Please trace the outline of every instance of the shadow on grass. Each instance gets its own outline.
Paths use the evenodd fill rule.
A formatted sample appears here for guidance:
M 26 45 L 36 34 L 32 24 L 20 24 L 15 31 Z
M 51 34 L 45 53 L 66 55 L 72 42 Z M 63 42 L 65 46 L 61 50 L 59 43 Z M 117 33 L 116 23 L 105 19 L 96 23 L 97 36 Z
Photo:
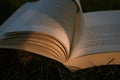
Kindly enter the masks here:
M 0 80 L 120 80 L 120 65 L 112 65 L 98 66 L 86 69 L 83 69 L 75 72 L 71 72 L 64 66 L 60 63 L 51 59 L 41 56 L 31 53 L 27 52 L 25 55 L 19 56 L 22 54 L 19 54 L 16 50 L 6 49 L 1 49 L 0 52 Z M 30 58 L 29 60 L 24 58 Z M 20 59 L 26 59 L 24 60 L 20 61 L 22 60 Z M 30 56 L 32 57 L 27 57 Z M 25 61 L 26 60 L 28 61 Z

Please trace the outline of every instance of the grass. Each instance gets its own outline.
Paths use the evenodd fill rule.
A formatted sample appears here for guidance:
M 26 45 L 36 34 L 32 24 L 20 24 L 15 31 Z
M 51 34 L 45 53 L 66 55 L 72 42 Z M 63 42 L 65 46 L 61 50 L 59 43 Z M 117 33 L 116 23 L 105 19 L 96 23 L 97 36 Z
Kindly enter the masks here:
M 92 68 L 84 69 L 74 72 L 70 72 L 65 66 L 58 62 L 48 58 L 31 53 L 29 53 L 27 52 L 24 56 L 22 55 L 21 57 L 18 52 L 19 51 L 13 50 L 7 49 L 9 50 L 3 49 L 2 51 L 1 49 L 0 60 L 0 80 L 120 80 L 120 76 L 119 78 L 120 72 L 120 67 L 119 65 L 115 65 L 107 66 L 109 65 L 99 66 L 93 66 Z M 31 58 L 25 62 L 20 60 L 24 58 L 22 57 Z M 30 56 L 32 56 L 32 59 L 31 57 L 27 57 Z M 22 53 L 24 54 L 24 52 Z M 20 54 L 22 54 L 21 52 Z M 28 56 L 26 56 L 27 54 Z
M 70 72 L 65 66 L 58 62 L 48 58 L 38 55 L 32 53 L 24 52 L 20 52 L 15 50 L 5 49 L 1 49 L 0 52 L 0 80 L 120 80 L 120 65 L 114 65 L 94 66 L 90 68 L 87 69 L 83 69 L 75 72 Z M 83 12 L 95 11 L 102 10 L 113 10 L 120 9 L 120 1 L 118 0 L 81 0 L 82 8 L 83 8 Z M 2 24 L 12 13 L 24 3 L 30 1 L 34 1 L 32 0 L 0 0 L 0 11 L 1 9 L 0 16 L 0 24 Z

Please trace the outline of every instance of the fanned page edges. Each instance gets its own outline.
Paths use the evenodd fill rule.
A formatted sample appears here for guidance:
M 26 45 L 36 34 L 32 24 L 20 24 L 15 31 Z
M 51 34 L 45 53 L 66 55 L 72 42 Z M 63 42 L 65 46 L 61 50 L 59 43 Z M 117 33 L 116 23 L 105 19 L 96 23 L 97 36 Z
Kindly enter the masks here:
M 52 1 L 46 0 L 42 0 L 35 2 L 31 3 L 27 3 L 25 4 L 21 7 L 0 27 L 0 37 L 2 37 L 2 35 L 8 32 L 26 31 L 39 32 L 48 34 L 54 37 L 64 44 L 69 54 L 70 48 L 72 37 L 72 33 L 73 35 L 75 21 L 74 20 L 75 17 L 77 12 L 77 7 L 75 3 L 71 0 L 50 0 Z
M 30 16 L 33 16 L 32 14 L 33 14 L 32 12 L 31 15 L 29 15 L 29 18 L 26 13 L 24 16 L 21 17 L 23 20 L 20 19 L 14 22 L 11 22 L 11 18 L 6 21 L 0 28 L 0 34 L 1 32 L 0 37 L 1 38 L 2 38 L 4 34 L 11 32 L 26 32 L 24 31 L 28 32 L 28 31 L 32 32 L 36 32 L 40 33 L 39 32 L 43 33 L 48 34 L 54 37 L 63 43 L 67 49 L 68 53 L 69 53 L 70 46 L 70 42 L 68 37 L 66 33 L 60 24 L 56 21 L 47 15 L 45 14 L 40 13 L 40 15 L 44 17 L 45 18 L 38 20 L 40 21 L 38 22 L 42 24 L 34 24 L 28 22 L 27 20 L 31 20 L 30 17 Z M 28 17 L 27 18 L 27 19 L 24 18 L 25 15 Z M 11 23 L 10 22 L 14 24 L 8 24 L 6 23 Z
M 31 52 L 47 57 L 58 61 L 62 63 L 65 62 L 68 57 L 68 52 L 66 48 L 63 43 L 48 34 L 40 33 L 36 32 L 32 32 L 28 31 L 26 32 L 9 32 L 4 35 L 4 38 L 3 36 L 1 40 L 0 38 L 0 48 L 4 48 L 15 49 L 24 50 L 30 52 Z
M 50 0 L 52 1 L 46 0 L 41 0 L 39 1 L 25 4 L 14 13 L 0 28 L 0 38 L 3 40 L 0 40 L 0 47 L 3 48 L 7 48 L 24 49 L 28 51 L 32 51 L 34 53 L 40 52 L 41 49 L 41 54 L 48 57 L 56 60 L 60 62 L 66 61 L 68 58 L 71 43 L 72 35 L 74 27 L 74 19 L 76 15 L 77 11 L 77 7 L 75 3 L 71 0 Z M 37 33 L 42 36 L 43 34 L 46 36 L 42 37 L 40 41 L 34 36 L 36 36 L 36 32 Z M 32 44 L 35 44 L 35 47 L 33 51 L 32 48 L 33 48 Z M 25 42 L 22 46 L 22 42 L 25 41 Z M 48 37 L 48 36 L 51 36 L 49 40 Z M 29 36 L 29 39 L 25 39 Z M 19 46 L 15 46 L 16 43 Z M 41 45 L 42 46 L 38 46 L 37 44 Z M 40 49 L 39 51 L 38 48 L 40 48 Z M 53 41 L 50 40 L 52 39 Z M 20 44 L 19 42 L 20 39 Z M 45 52 L 46 54 L 43 53 Z M 47 53 L 52 53 L 50 54 Z M 33 39 L 34 37 L 35 39 Z M 26 41 L 28 40 L 28 42 Z M 48 47 L 47 45 L 48 43 Z M 59 51 L 59 55 L 58 53 Z M 33 41 L 35 42 L 32 42 Z M 53 42 L 54 41 L 56 42 Z M 41 43 L 38 43 L 39 42 Z M 8 44 L 10 45 L 7 45 Z M 47 49 L 49 50 L 46 50 Z
M 25 4 L 14 13 L 0 28 L 0 48 L 17 49 L 34 53 L 50 58 L 58 61 L 62 63 L 68 61 L 70 51 L 70 47 L 72 42 L 72 39 L 74 31 L 75 19 L 77 12 L 77 5 L 71 0 L 41 0 L 39 1 Z

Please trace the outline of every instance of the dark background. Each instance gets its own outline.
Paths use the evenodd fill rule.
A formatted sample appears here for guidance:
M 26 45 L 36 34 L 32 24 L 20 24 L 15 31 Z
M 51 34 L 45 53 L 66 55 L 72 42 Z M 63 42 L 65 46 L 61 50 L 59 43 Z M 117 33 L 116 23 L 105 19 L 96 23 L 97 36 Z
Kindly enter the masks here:
M 93 11 L 104 10 L 113 10 L 120 9 L 120 0 L 81 0 L 81 4 L 83 9 L 83 12 Z M 38 0 L 0 0 L 0 24 L 4 22 L 11 14 L 23 4 L 26 2 L 33 2 Z
M 56 61 L 52 60 L 42 56 L 27 52 L 15 50 L 5 49 L 1 49 L 0 52 L 0 80 L 120 80 L 120 67 L 119 65 L 115 65 L 107 66 L 109 65 L 101 66 L 94 66 L 91 68 L 86 69 L 77 71 L 75 72 L 71 72 L 64 66 L 60 63 Z M 106 10 L 120 10 L 120 0 L 81 0 L 81 4 L 82 6 L 83 12 L 95 11 Z M 0 0 L 0 24 L 1 24 L 17 9 L 23 4 L 26 2 L 33 2 L 37 0 Z

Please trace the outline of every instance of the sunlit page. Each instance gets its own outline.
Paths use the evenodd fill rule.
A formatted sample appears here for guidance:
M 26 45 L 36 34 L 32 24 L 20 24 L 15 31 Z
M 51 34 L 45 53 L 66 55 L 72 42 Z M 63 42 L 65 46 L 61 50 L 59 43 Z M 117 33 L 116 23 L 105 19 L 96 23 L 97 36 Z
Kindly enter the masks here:
M 62 42 L 66 48 L 68 52 L 70 48 L 70 43 L 71 41 L 74 28 L 74 21 L 77 11 L 77 7 L 75 3 L 71 0 L 50 0 L 52 1 L 46 0 L 41 0 L 39 1 L 25 4 L 12 15 L 0 28 L 0 36 L 2 37 L 3 34 L 9 32 L 25 31 L 29 31 L 36 32 L 45 33 L 50 35 Z
M 74 51 L 73 56 L 72 54 L 71 58 L 75 57 L 82 56 L 90 54 L 105 52 L 111 52 L 120 51 L 120 11 L 100 11 L 102 12 L 97 12 L 85 13 L 84 15 L 85 21 L 85 25 L 82 36 L 81 35 L 81 39 L 77 47 Z

